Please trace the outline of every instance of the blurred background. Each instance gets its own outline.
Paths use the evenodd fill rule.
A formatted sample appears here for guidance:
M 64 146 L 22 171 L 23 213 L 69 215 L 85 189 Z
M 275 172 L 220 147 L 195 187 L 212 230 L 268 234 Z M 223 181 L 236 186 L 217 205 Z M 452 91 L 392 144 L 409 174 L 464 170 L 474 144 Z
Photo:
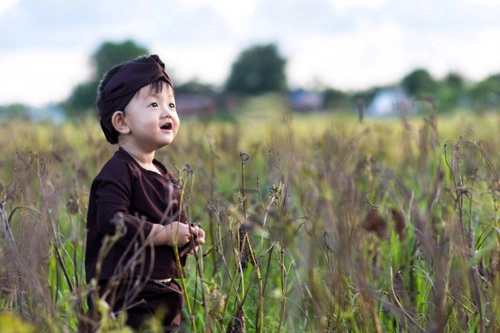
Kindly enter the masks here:
M 213 114 L 230 110 L 244 97 L 275 93 L 283 97 L 294 111 L 350 111 L 362 109 L 368 114 L 391 115 L 398 111 L 417 112 L 422 101 L 430 102 L 439 113 L 464 108 L 479 111 L 498 109 L 500 101 L 499 20 L 500 0 L 397 1 L 393 0 L 274 0 L 250 0 L 242 2 L 205 0 L 145 0 L 140 2 L 124 0 L 89 1 L 35 0 L 3 0 L 0 4 L 0 116 L 60 119 L 92 113 L 99 77 L 113 64 L 146 53 L 157 53 L 164 61 L 176 87 L 179 109 L 186 114 Z
M 89 190 L 93 178 L 117 148 L 105 143 L 95 110 L 96 89 L 102 74 L 115 64 L 148 53 L 160 54 L 175 85 L 177 109 L 184 125 L 174 144 L 154 155 L 180 177 L 190 221 L 202 223 L 207 236 L 203 254 L 186 263 L 186 326 L 193 332 L 272 332 L 365 332 L 367 327 L 377 332 L 500 332 L 500 135 L 500 0 L 174 0 L 0 0 L 0 332 L 75 332 L 85 318 L 85 298 L 95 288 L 84 279 L 85 227 Z M 118 331 L 121 323 L 102 311 L 101 332 Z

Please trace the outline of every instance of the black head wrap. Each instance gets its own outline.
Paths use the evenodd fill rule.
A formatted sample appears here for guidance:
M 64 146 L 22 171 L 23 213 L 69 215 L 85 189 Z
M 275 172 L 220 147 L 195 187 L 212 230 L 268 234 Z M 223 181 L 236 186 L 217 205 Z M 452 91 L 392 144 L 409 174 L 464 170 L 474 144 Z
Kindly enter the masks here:
M 99 93 L 97 105 L 100 123 L 107 140 L 112 144 L 117 144 L 119 133 L 115 130 L 112 124 L 111 119 L 115 111 L 123 111 L 133 97 L 141 88 L 159 80 L 163 80 L 173 87 L 171 80 L 165 71 L 165 66 L 161 59 L 156 55 L 151 55 L 129 61 L 117 66 L 120 68 L 110 78 L 106 83 L 105 78 L 101 83 L 104 87 L 99 87 Z

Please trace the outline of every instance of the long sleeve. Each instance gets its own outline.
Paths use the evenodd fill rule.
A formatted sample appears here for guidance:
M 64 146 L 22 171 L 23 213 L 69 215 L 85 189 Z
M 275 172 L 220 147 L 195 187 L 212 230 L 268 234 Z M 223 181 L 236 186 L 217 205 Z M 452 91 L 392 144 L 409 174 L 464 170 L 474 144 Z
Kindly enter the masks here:
M 162 175 L 141 168 L 138 164 L 128 153 L 120 149 L 113 156 L 104 166 L 93 182 L 90 193 L 87 220 L 86 265 L 87 281 L 93 278 L 108 279 L 122 269 L 125 262 L 135 260 L 139 264 L 127 273 L 133 277 L 141 277 L 162 278 L 177 277 L 183 274 L 182 268 L 177 265 L 173 248 L 169 246 L 147 246 L 144 241 L 150 233 L 154 223 L 168 224 L 174 221 L 187 222 L 186 216 L 181 208 L 180 199 L 181 188 L 173 174 L 159 162 L 155 161 L 158 167 L 164 171 Z M 116 235 L 117 230 L 122 231 L 117 241 L 104 258 L 99 259 L 99 252 L 108 236 Z M 120 220 L 124 222 L 124 229 L 117 229 L 116 220 L 117 215 L 121 215 Z M 180 257 L 183 266 L 187 256 Z M 141 260 L 136 260 L 139 251 L 141 256 Z
M 125 233 L 119 238 L 118 243 L 125 248 L 132 241 L 141 242 L 147 238 L 152 228 L 152 223 L 148 221 L 143 217 L 138 216 L 138 212 L 134 213 L 130 211 L 132 204 L 133 191 L 132 184 L 133 181 L 129 171 L 124 164 L 113 167 L 113 174 L 106 173 L 95 182 L 96 189 L 95 190 L 96 220 L 96 226 L 98 233 L 111 235 L 116 232 L 116 225 L 114 222 L 119 212 L 123 217 L 123 221 L 125 226 Z

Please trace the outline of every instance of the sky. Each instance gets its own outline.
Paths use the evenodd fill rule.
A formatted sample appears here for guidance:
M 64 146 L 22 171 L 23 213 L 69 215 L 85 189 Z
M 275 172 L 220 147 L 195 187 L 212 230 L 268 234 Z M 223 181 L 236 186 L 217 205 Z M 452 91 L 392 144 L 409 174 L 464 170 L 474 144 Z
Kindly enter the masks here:
M 243 50 L 255 45 L 274 43 L 278 48 L 280 55 L 287 60 L 286 71 L 289 87 L 330 87 L 345 91 L 359 90 L 396 83 L 413 70 L 419 68 L 427 69 L 436 80 L 442 78 L 451 71 L 461 74 L 472 83 L 500 72 L 500 0 L 246 0 L 242 1 L 220 0 L 0 0 L 0 105 L 19 103 L 34 106 L 40 106 L 65 100 L 77 84 L 88 80 L 92 72 L 90 57 L 104 41 L 121 42 L 130 39 L 161 57 L 165 61 L 168 73 L 177 82 L 183 83 L 191 79 L 221 87 L 230 73 L 231 65 Z

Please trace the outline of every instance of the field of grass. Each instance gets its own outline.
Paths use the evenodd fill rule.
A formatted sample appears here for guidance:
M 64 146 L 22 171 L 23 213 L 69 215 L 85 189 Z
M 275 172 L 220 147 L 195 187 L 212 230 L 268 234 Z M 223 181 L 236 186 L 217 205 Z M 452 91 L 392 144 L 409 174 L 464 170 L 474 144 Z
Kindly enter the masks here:
M 184 196 L 191 220 L 201 223 L 207 234 L 207 242 L 199 254 L 188 259 L 186 280 L 181 281 L 186 288 L 185 325 L 189 332 L 500 332 L 500 273 L 499 210 L 500 179 L 497 173 L 500 163 L 499 113 L 476 115 L 466 111 L 437 117 L 431 113 L 408 119 L 360 119 L 355 115 L 329 113 L 297 114 L 278 106 L 269 107 L 256 100 L 245 105 L 231 123 L 183 118 L 180 133 L 172 145 L 158 152 L 156 157 L 179 175 L 184 185 Z M 62 124 L 28 123 L 24 120 L 1 120 L 0 142 L 0 331 L 14 327 L 20 332 L 75 332 L 86 308 L 85 299 L 92 287 L 84 284 L 83 261 L 86 211 L 90 182 L 116 148 L 106 143 L 96 120 L 88 118 Z M 103 312 L 102 332 L 123 331 L 123 316 L 115 320 Z

